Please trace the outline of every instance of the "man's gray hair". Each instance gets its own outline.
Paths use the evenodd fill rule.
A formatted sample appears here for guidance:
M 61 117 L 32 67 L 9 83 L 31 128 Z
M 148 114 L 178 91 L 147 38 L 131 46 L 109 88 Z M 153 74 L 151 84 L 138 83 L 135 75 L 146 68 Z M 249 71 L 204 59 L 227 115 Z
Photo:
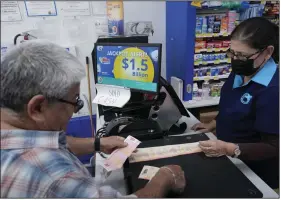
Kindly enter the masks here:
M 0 102 L 1 108 L 8 108 L 20 113 L 32 97 L 36 95 L 44 95 L 47 99 L 60 98 L 64 98 L 67 94 L 72 86 L 80 82 L 85 75 L 85 71 L 82 64 L 78 60 L 78 59 L 63 48 L 50 42 L 43 40 L 34 40 L 23 43 L 7 52 L 7 53 L 1 61 L 1 95 Z

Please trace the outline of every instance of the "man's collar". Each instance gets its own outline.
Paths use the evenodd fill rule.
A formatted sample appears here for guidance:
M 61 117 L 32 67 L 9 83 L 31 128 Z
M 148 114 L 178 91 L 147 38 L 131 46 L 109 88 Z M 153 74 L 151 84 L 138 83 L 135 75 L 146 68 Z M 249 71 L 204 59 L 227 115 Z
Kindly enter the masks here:
M 65 145 L 66 143 L 66 137 L 64 132 L 56 131 L 46 131 L 26 130 L 1 130 L 1 149 L 18 149 L 39 148 L 48 148 L 55 149 L 59 148 L 59 145 Z
M 253 81 L 262 85 L 266 87 L 268 86 L 274 75 L 276 71 L 277 67 L 277 66 L 273 59 L 271 57 L 267 62 L 257 74 L 253 77 L 252 78 L 249 82 L 242 85 L 243 83 L 243 78 L 239 75 L 235 75 L 233 86 L 233 89 L 235 89 L 235 88 L 247 85 L 250 81 Z

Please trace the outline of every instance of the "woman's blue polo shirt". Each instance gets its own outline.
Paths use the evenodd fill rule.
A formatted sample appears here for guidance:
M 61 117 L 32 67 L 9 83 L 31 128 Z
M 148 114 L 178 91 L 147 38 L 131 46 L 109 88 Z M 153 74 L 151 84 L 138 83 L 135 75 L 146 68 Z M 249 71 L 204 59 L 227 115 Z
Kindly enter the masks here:
M 279 70 L 272 57 L 257 74 L 247 83 L 243 84 L 243 77 L 231 73 L 224 85 L 221 92 L 221 97 L 219 107 L 219 114 L 216 119 L 217 123 L 217 129 L 216 131 L 218 139 L 229 142 L 236 143 L 241 143 L 256 142 L 260 141 L 260 133 L 275 134 L 279 134 Z

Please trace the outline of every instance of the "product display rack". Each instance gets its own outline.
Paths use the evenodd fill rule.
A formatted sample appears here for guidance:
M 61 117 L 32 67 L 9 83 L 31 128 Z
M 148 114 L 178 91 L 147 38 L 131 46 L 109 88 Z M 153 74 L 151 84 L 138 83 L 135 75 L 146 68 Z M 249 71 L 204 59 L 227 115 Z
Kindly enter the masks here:
M 197 8 L 188 1 L 180 1 L 176 2 L 168 1 L 166 3 L 166 74 L 166 78 L 169 82 L 172 76 L 181 79 L 183 83 L 183 102 L 186 102 L 195 100 L 199 102 L 199 98 L 194 98 L 193 91 L 193 84 L 196 83 L 199 89 L 204 81 L 208 80 L 211 83 L 219 83 L 226 80 L 231 72 L 231 68 L 223 70 L 224 66 L 231 65 L 230 60 L 226 55 L 220 55 L 219 58 L 217 54 L 224 54 L 228 50 L 229 46 L 219 45 L 216 41 L 226 41 L 230 42 L 230 34 L 237 24 L 250 17 L 261 16 L 267 17 L 268 19 L 279 20 L 279 2 L 251 1 L 231 1 L 227 2 L 215 1 L 202 1 L 202 8 Z M 196 16 L 211 16 L 213 15 L 228 16 L 232 18 L 231 23 L 227 24 L 227 30 L 219 31 L 217 29 L 219 22 L 215 20 L 216 22 L 216 31 L 208 31 L 208 22 L 202 20 L 200 23 L 204 25 L 204 31 L 198 33 L 198 29 L 196 21 Z M 201 101 L 206 103 L 206 105 L 214 105 L 220 97 L 216 97 L 216 100 L 210 99 Z M 213 68 L 219 66 L 221 71 L 215 70 L 212 71 L 205 68 Z M 206 41 L 206 44 L 199 44 L 199 49 L 197 41 Z M 215 43 L 211 45 L 207 43 L 215 41 Z M 226 21 L 220 21 L 221 26 Z M 236 12 L 236 17 L 231 16 Z M 267 11 L 263 10 L 263 7 L 267 9 Z M 205 106 L 201 102 L 200 106 Z M 278 15 L 276 14 L 278 10 Z

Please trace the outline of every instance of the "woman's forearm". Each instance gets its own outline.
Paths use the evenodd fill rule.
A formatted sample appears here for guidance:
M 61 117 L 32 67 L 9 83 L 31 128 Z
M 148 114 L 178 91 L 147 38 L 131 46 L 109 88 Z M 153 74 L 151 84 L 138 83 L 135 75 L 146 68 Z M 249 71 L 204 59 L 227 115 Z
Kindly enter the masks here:
M 216 119 L 213 120 L 209 123 L 212 131 L 216 129 Z
M 257 160 L 264 160 L 276 157 L 280 156 L 279 155 L 279 136 L 275 135 L 269 135 L 263 134 L 262 137 L 262 141 L 259 143 L 242 143 L 238 144 L 241 151 L 241 156 L 240 154 L 239 159 L 244 160 L 254 161 Z
M 94 152 L 94 138 L 77 138 L 69 136 L 67 136 L 67 143 L 70 150 L 76 155 L 84 155 L 89 154 Z

